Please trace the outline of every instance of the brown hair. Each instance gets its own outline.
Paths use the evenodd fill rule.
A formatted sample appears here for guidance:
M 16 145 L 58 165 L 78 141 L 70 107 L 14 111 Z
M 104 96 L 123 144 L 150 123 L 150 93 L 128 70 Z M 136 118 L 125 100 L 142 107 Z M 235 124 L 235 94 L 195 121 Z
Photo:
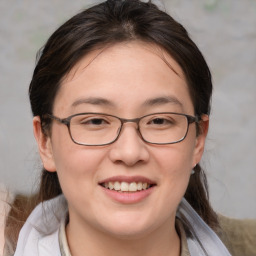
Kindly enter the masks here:
M 157 45 L 173 57 L 181 67 L 185 75 L 194 107 L 195 114 L 199 116 L 210 113 L 212 87 L 211 74 L 203 56 L 195 44 L 190 38 L 185 28 L 166 13 L 160 10 L 150 1 L 147 3 L 136 0 L 110 0 L 94 6 L 77 14 L 65 23 L 54 32 L 40 52 L 29 89 L 29 93 L 32 111 L 34 116 L 40 116 L 42 127 L 46 136 L 50 130 L 51 120 L 45 118 L 45 114 L 51 114 L 55 96 L 60 86 L 61 80 L 81 58 L 94 49 L 100 49 L 110 45 L 122 42 L 136 40 Z M 195 168 L 195 174 L 191 178 L 185 196 L 188 201 L 201 217 L 212 227 L 216 227 L 218 224 L 217 218 L 209 203 L 207 181 L 204 173 L 199 164 Z M 49 172 L 43 168 L 38 198 L 38 201 L 44 201 L 54 197 L 62 193 L 57 174 Z

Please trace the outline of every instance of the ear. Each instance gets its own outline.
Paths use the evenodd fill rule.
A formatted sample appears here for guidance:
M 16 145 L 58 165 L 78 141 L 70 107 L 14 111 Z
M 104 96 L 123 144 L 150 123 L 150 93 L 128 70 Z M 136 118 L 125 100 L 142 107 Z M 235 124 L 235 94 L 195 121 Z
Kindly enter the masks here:
M 199 130 L 197 135 L 196 140 L 194 151 L 194 156 L 193 167 L 200 162 L 201 159 L 203 154 L 205 145 L 206 137 L 208 132 L 209 124 L 209 116 L 207 115 L 202 115 L 201 120 L 199 123 Z
M 39 116 L 35 116 L 33 119 L 33 129 L 35 138 L 37 142 L 40 155 L 44 167 L 47 171 L 51 172 L 55 172 L 56 170 L 55 164 L 53 156 L 52 148 L 52 144 L 50 136 L 46 135 L 42 130 L 40 117 Z

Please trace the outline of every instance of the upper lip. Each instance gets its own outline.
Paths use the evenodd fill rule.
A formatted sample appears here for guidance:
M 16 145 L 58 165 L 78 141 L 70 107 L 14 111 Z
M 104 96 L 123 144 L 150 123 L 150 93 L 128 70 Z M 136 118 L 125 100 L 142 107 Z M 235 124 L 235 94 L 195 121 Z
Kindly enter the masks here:
M 123 182 L 128 182 L 126 183 L 137 182 L 147 183 L 151 185 L 155 184 L 157 183 L 148 178 L 141 176 L 113 176 L 111 177 L 110 177 L 100 181 L 99 184 L 101 184 L 109 182 L 116 182 L 114 181 Z

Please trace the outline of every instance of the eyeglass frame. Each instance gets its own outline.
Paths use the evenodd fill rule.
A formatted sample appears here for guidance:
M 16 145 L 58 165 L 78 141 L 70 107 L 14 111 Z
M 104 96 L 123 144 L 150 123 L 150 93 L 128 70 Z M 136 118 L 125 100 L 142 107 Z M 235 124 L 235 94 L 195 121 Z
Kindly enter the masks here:
M 73 142 L 78 145 L 87 146 L 103 146 L 112 144 L 116 141 L 117 141 L 121 133 L 124 123 L 130 122 L 135 123 L 136 123 L 138 128 L 137 128 L 140 138 L 145 142 L 150 144 L 159 145 L 163 145 L 174 144 L 178 143 L 182 141 L 186 138 L 189 128 L 189 125 L 193 123 L 197 123 L 197 124 L 201 121 L 201 117 L 197 115 L 195 116 L 190 115 L 182 113 L 170 112 L 158 112 L 149 114 L 136 118 L 131 119 L 121 118 L 114 115 L 104 113 L 92 112 L 83 112 L 85 113 L 80 113 L 74 114 L 65 118 L 61 118 L 54 116 L 56 115 L 49 114 L 45 114 L 44 117 L 48 117 L 59 122 L 60 123 L 66 125 L 68 129 L 70 137 Z M 88 144 L 80 143 L 74 140 L 71 133 L 70 124 L 72 118 L 76 116 L 82 115 L 86 115 L 89 114 L 94 114 L 110 116 L 118 119 L 121 123 L 118 133 L 115 139 L 112 141 L 108 143 L 100 144 Z M 179 140 L 174 142 L 160 143 L 155 143 L 145 140 L 140 130 L 140 128 L 139 124 L 140 120 L 146 117 L 155 114 L 174 114 L 186 117 L 187 119 L 187 127 L 185 135 Z

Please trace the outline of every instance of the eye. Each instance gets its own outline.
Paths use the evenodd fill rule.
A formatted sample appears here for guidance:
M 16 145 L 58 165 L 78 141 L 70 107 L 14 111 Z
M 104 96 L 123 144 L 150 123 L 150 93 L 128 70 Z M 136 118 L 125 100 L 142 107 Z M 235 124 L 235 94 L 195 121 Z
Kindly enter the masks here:
M 153 124 L 159 124 L 160 125 L 165 123 L 167 121 L 163 118 L 156 118 L 151 121 Z
M 80 124 L 87 125 L 93 125 L 98 126 L 110 123 L 105 119 L 96 117 L 89 117 L 91 118 L 86 118 L 80 121 Z
M 174 123 L 175 122 L 171 119 L 167 117 L 156 117 L 152 119 L 148 122 L 148 124 L 153 125 L 170 125 Z
M 99 119 L 94 119 L 90 120 L 90 124 L 91 123 L 95 125 L 100 125 L 104 123 L 106 121 L 102 119 L 97 118 Z

